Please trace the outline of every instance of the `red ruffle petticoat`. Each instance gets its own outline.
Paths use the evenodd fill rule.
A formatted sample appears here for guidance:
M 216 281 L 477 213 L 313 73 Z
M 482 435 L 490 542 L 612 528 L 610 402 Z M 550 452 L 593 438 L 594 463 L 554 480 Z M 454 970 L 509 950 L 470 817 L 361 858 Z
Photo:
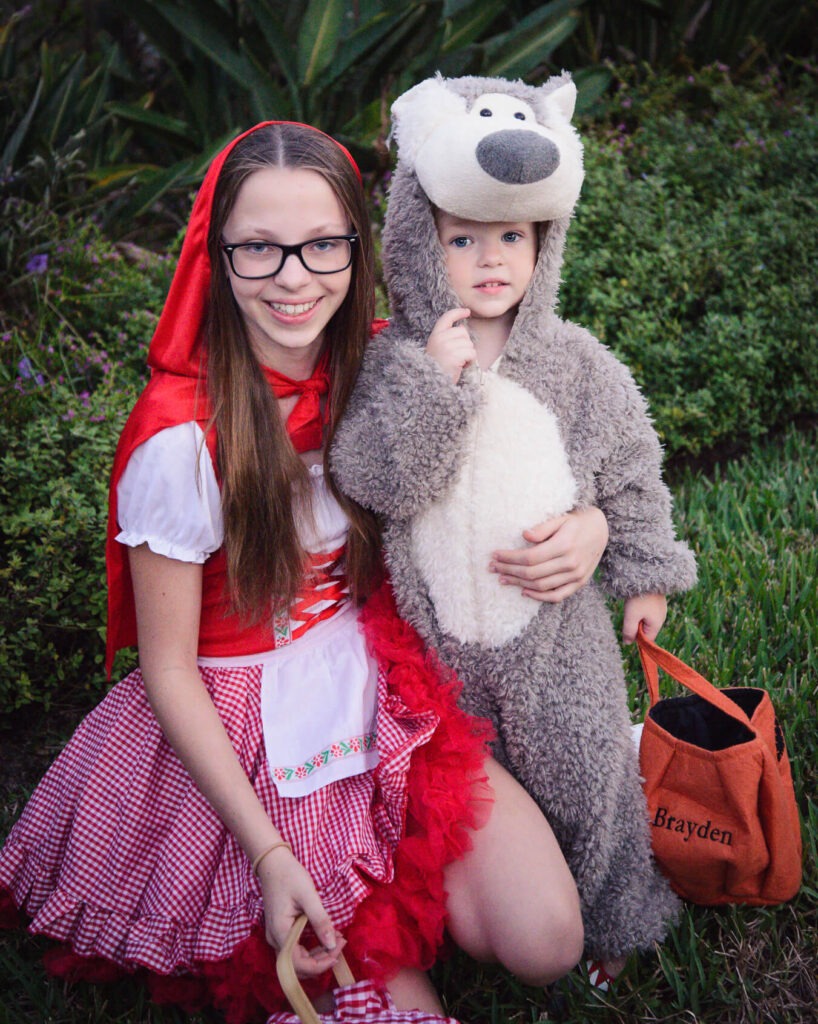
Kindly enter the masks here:
M 155 1000 L 195 1008 L 208 1003 L 222 1010 L 231 1024 L 252 1020 L 282 1006 L 272 951 L 263 938 L 263 909 L 258 884 L 241 849 L 205 801 L 168 746 L 147 703 L 140 674 L 136 672 L 115 687 L 83 723 L 36 790 L 0 854 L 0 884 L 32 919 L 30 929 L 68 944 L 47 956 L 48 968 L 63 977 L 108 980 L 114 968 L 145 971 Z M 315 881 L 325 907 L 348 938 L 348 953 L 358 977 L 385 978 L 402 966 L 430 967 L 442 942 L 446 916 L 442 869 L 469 849 L 469 835 L 488 815 L 490 795 L 483 781 L 488 729 L 456 708 L 456 691 L 413 630 L 397 617 L 389 588 L 384 587 L 367 605 L 361 617 L 369 646 L 381 669 L 378 720 L 379 765 L 375 771 L 334 782 L 305 798 L 279 798 L 266 769 L 259 711 L 260 670 L 251 668 L 201 670 L 244 768 L 264 806 Z

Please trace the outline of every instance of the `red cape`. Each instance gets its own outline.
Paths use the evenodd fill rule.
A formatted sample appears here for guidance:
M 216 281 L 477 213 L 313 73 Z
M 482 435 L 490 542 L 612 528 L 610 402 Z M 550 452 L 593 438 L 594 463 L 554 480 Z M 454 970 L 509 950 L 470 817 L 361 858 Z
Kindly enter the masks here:
M 147 360 L 153 374 L 126 423 L 115 454 L 109 490 L 109 508 L 106 554 L 108 589 L 108 614 L 106 668 L 109 679 L 116 650 L 136 644 L 136 621 L 132 587 L 126 547 L 114 540 L 119 530 L 117 518 L 117 485 L 134 450 L 160 430 L 194 420 L 204 429 L 210 416 L 206 383 L 206 363 L 202 336 L 210 287 L 211 268 L 207 245 L 215 189 L 224 161 L 239 140 L 265 126 L 288 122 L 268 121 L 256 125 L 233 140 L 212 162 L 196 197 L 180 256 L 164 307 L 151 342 Z M 207 442 L 217 472 L 215 431 L 209 430 Z M 357 165 L 347 150 L 336 142 L 345 153 L 360 177 Z

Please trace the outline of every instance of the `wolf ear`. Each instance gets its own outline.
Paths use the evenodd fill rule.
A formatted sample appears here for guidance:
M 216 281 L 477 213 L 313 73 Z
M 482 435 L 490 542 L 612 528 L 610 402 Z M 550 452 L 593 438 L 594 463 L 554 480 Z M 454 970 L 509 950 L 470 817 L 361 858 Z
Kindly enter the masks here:
M 391 106 L 392 126 L 389 140 L 396 139 L 400 160 L 413 170 L 418 151 L 434 129 L 453 116 L 465 114 L 467 110 L 466 100 L 446 87 L 439 72 L 434 78 L 423 81 L 400 96 Z
M 543 91 L 536 98 L 534 102 L 538 120 L 545 125 L 552 125 L 556 123 L 563 123 L 570 124 L 575 108 L 577 96 L 577 90 L 573 81 L 566 77 L 566 81 L 555 89 L 551 88 L 548 92 Z M 548 82 L 542 89 L 546 89 Z

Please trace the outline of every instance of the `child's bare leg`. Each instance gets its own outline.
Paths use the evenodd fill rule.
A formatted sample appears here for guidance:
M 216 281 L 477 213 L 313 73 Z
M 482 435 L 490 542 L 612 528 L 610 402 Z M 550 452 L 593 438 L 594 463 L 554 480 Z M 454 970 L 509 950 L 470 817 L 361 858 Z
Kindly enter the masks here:
M 427 975 L 418 969 L 404 968 L 393 978 L 388 981 L 387 988 L 398 1010 L 420 1009 L 426 1012 L 437 1014 L 442 1016 L 444 1012 L 438 996 Z
M 529 985 L 549 984 L 572 969 L 582 957 L 583 930 L 577 889 L 551 829 L 539 807 L 511 775 L 491 758 L 485 765 L 495 798 L 488 824 L 473 834 L 473 848 L 465 857 L 446 868 L 445 884 L 448 895 L 449 929 L 456 942 L 476 960 L 500 962 Z

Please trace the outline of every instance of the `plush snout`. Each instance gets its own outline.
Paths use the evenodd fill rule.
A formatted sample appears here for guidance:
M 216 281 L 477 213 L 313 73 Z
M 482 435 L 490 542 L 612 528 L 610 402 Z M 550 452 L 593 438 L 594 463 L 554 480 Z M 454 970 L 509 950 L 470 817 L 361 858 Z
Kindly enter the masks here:
M 509 129 L 495 132 L 481 139 L 477 146 L 476 153 L 477 162 L 485 173 L 503 183 L 515 185 L 533 183 L 547 178 L 555 172 L 560 162 L 559 150 L 551 140 L 535 132 Z

